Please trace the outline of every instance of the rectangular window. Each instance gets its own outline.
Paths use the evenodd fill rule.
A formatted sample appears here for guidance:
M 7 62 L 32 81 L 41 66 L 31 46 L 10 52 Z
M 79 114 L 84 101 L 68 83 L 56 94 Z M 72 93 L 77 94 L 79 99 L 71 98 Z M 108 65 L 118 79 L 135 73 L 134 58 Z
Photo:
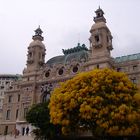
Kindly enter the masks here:
M 24 108 L 24 118 L 26 118 L 26 115 L 28 111 L 28 108 Z
M 101 68 L 100 67 L 98 63 L 97 65 L 97 69 Z
M 4 89 L 4 86 L 1 86 L 0 88 L 3 89 Z
M 12 101 L 12 96 L 10 95 L 8 99 L 8 102 L 11 103 Z
M 95 35 L 95 41 L 98 42 L 99 42 L 99 35 Z
M 18 103 L 20 100 L 20 94 L 18 94 Z
M 8 81 L 6 81 L 5 84 L 7 85 L 11 82 Z
M 137 80 L 135 76 L 134 78 L 131 78 L 131 80 L 133 84 L 137 84 Z
M 120 72 L 122 69 L 121 68 L 117 68 L 117 72 Z
M 7 135 L 8 131 L 8 126 L 5 126 L 4 135 Z
M 6 115 L 6 120 L 10 120 L 10 115 L 11 111 L 9 110 L 7 110 Z
M 16 111 L 16 120 L 18 118 L 19 110 L 18 108 Z
M 137 70 L 137 65 L 134 65 L 133 68 L 134 71 Z

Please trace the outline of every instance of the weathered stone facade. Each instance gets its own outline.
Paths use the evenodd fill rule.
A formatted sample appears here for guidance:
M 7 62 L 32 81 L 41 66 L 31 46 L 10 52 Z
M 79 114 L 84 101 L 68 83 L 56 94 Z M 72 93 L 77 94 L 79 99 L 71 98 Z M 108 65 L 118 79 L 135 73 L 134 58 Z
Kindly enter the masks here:
M 5 98 L 3 108 L 4 112 L 3 112 L 2 133 L 9 133 L 13 131 L 15 127 L 19 130 L 21 134 L 23 134 L 28 124 L 26 122 L 25 117 L 26 113 L 30 107 L 34 104 L 48 100 L 51 92 L 59 83 L 71 78 L 78 73 L 83 71 L 87 71 L 91 70 L 95 68 L 104 68 L 106 67 L 115 69 L 118 71 L 122 71 L 126 72 L 134 83 L 139 84 L 140 76 L 140 54 L 137 54 L 120 57 L 114 58 L 111 56 L 110 51 L 113 49 L 112 44 L 112 36 L 110 31 L 106 24 L 106 19 L 104 18 L 104 14 L 103 10 L 99 8 L 95 11 L 96 15 L 94 18 L 94 23 L 90 31 L 91 35 L 89 39 L 90 43 L 89 50 L 84 44 L 82 45 L 78 44 L 76 47 L 67 50 L 63 50 L 64 55 L 54 57 L 49 60 L 45 63 L 45 57 L 46 51 L 45 46 L 42 42 L 44 38 L 42 36 L 42 31 L 39 26 L 39 28 L 35 30 L 35 34 L 32 39 L 34 40 L 29 44 L 28 50 L 27 61 L 27 67 L 23 71 L 23 75 L 21 80 L 19 80 L 13 84 L 13 88 L 9 90 L 5 93 Z M 12 99 L 10 101 L 9 99 L 12 95 Z
M 0 74 L 0 125 L 1 127 L 2 120 L 3 106 L 4 96 L 4 92 L 8 89 L 13 87 L 11 86 L 13 82 L 17 81 L 20 77 L 20 75 L 5 74 Z

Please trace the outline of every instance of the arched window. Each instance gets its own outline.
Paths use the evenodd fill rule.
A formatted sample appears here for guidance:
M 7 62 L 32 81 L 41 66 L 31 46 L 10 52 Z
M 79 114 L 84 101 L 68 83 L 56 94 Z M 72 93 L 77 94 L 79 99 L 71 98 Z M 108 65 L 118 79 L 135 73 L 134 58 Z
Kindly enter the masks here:
M 45 72 L 45 76 L 46 78 L 50 76 L 50 70 L 49 70 Z
M 100 40 L 99 35 L 95 35 L 95 41 L 98 43 Z
M 49 100 L 50 98 L 50 93 L 52 90 L 52 84 L 51 83 L 47 83 L 43 85 L 42 84 L 41 91 L 42 95 L 41 100 L 41 102 L 45 102 Z
M 61 75 L 62 75 L 64 71 L 62 67 L 60 70 L 59 68 L 58 74 Z
M 74 74 L 75 73 L 78 71 L 78 66 L 74 66 L 72 70 Z

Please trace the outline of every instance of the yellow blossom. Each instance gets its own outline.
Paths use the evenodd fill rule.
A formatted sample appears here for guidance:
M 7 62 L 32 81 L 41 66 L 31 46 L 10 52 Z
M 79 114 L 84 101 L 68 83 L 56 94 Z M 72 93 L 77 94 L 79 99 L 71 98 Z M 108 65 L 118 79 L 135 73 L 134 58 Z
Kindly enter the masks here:
M 140 119 L 140 106 L 139 108 L 140 100 L 140 95 L 137 91 L 136 87 L 128 78 L 124 73 L 120 73 L 110 69 L 95 69 L 95 70 L 78 74 L 78 75 L 71 79 L 60 84 L 52 93 L 50 100 L 50 105 L 49 103 L 51 122 L 54 124 L 58 124 L 62 126 L 62 133 L 66 134 L 70 131 L 69 128 L 74 124 L 75 127 L 79 128 L 78 124 L 79 125 L 82 121 L 84 128 L 89 127 L 88 123 L 95 127 L 91 128 L 93 131 L 100 127 L 104 134 L 115 135 L 133 135 L 137 134 L 140 130 L 140 125 L 139 127 Z

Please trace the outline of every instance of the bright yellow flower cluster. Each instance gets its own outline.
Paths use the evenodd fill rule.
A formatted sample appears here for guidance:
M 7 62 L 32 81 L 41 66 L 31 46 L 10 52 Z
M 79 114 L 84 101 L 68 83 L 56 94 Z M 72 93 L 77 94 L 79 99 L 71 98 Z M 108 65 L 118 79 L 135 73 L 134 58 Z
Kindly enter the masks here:
M 136 99 L 140 99 L 140 95 L 137 91 L 136 86 L 132 84 L 128 77 L 124 73 L 120 73 L 113 70 L 107 69 L 98 69 L 88 72 L 81 73 L 72 79 L 60 84 L 60 86 L 54 90 L 51 97 L 49 106 L 50 110 L 51 122 L 54 124 L 58 124 L 62 125 L 62 132 L 65 133 L 67 129 L 65 129 L 73 125 L 78 128 L 79 125 L 83 126 L 88 127 L 94 131 L 98 134 L 100 130 L 105 134 L 114 135 L 135 135 L 139 133 L 140 129 L 139 121 L 140 119 L 140 113 L 138 104 Z

